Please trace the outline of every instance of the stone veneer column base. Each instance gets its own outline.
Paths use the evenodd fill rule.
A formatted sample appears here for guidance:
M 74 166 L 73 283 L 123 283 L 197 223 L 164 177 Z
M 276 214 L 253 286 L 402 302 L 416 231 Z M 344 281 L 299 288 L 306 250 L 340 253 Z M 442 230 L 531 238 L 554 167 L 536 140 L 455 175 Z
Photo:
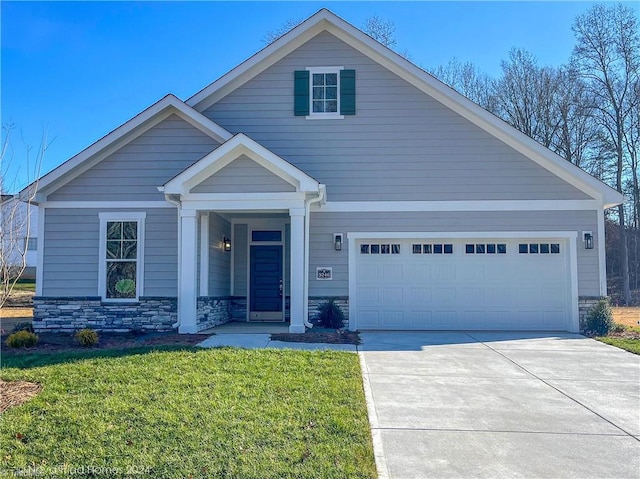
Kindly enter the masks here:
M 33 327 L 36 332 L 71 332 L 86 328 L 90 328 L 98 331 L 127 332 L 134 330 L 170 331 L 177 320 L 177 298 L 171 297 L 140 297 L 137 302 L 117 303 L 102 302 L 101 297 L 53 297 L 37 296 L 33 298 L 34 308 L 34 314 Z

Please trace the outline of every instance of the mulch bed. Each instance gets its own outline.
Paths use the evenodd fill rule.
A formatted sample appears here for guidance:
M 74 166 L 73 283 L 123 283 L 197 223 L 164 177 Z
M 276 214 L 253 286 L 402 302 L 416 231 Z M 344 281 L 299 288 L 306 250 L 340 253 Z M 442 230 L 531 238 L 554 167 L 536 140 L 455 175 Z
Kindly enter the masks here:
M 8 409 L 22 404 L 38 394 L 41 389 L 41 385 L 25 381 L 13 381 L 7 382 L 0 379 L 0 413 L 4 413 Z
M 65 333 L 39 333 L 39 342 L 36 346 L 29 348 L 9 348 L 4 346 L 6 335 L 2 337 L 2 355 L 8 355 L 38 353 L 48 353 L 78 350 L 91 350 L 120 349 L 147 346 L 166 345 L 193 346 L 211 336 L 210 334 L 179 334 L 175 332 L 158 332 L 142 334 L 130 333 L 117 333 L 99 332 L 99 344 L 88 348 L 82 347 L 75 342 L 73 334 Z
M 343 344 L 360 344 L 360 339 L 357 332 L 343 331 L 337 330 L 339 331 L 324 331 L 318 332 L 308 331 L 303 334 L 281 333 L 271 335 L 271 341 L 277 341 L 293 342 L 316 343 Z

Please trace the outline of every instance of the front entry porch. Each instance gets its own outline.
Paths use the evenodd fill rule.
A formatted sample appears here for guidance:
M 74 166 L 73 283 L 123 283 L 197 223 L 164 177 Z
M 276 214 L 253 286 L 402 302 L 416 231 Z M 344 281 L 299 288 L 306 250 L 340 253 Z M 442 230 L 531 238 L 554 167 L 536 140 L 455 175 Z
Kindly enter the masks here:
M 304 333 L 307 327 L 308 265 L 308 226 L 310 204 L 324 201 L 325 187 L 292 165 L 241 133 L 232 138 L 158 189 L 164 192 L 166 200 L 177 206 L 179 214 L 178 241 L 178 320 L 180 333 L 195 333 L 231 320 L 282 322 L 289 320 L 289 333 Z
M 243 211 L 226 212 L 200 211 L 193 215 L 182 212 L 180 234 L 181 251 L 179 293 L 178 301 L 179 329 L 180 333 L 194 333 L 229 322 L 288 324 L 289 332 L 303 333 L 305 329 L 306 302 L 304 285 L 305 265 L 304 246 L 305 242 L 304 207 L 287 212 L 271 211 L 260 214 Z

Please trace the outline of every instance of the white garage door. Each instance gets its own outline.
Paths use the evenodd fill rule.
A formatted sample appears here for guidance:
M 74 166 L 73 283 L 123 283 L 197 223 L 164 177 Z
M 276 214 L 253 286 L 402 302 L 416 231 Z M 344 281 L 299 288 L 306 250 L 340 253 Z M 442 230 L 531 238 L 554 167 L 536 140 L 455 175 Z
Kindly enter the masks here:
M 568 330 L 570 322 L 570 281 L 568 253 L 565 241 L 556 239 L 495 239 L 380 240 L 357 240 L 356 245 L 356 329 L 437 330 Z

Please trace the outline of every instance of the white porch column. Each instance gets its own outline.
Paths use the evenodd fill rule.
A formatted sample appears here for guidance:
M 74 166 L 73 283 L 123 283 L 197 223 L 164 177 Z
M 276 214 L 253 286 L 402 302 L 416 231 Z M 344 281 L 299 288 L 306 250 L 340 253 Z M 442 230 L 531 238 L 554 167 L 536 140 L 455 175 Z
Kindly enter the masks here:
M 200 296 L 209 296 L 209 286 L 209 212 L 201 213 L 200 220 L 200 292 Z
M 178 305 L 178 312 L 180 324 L 179 329 L 179 333 L 197 333 L 197 327 L 196 317 L 197 303 L 197 229 L 198 219 L 196 210 L 181 210 L 181 240 L 180 263 L 180 275 Z
M 290 242 L 290 267 L 291 271 L 290 286 L 290 333 L 305 333 L 305 328 L 303 320 L 305 295 L 304 294 L 304 273 L 305 269 L 304 264 L 304 216 L 305 212 L 304 208 L 296 208 L 290 209 L 291 229 Z

